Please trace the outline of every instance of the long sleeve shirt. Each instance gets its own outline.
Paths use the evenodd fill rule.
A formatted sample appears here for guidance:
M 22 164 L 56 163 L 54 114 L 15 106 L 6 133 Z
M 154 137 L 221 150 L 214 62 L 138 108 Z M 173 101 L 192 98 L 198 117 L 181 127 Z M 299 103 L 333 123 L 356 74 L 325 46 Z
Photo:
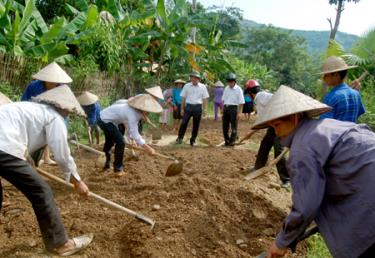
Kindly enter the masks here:
M 34 79 L 26 88 L 26 89 L 21 98 L 21 101 L 30 101 L 32 97 L 33 97 L 37 96 L 46 91 L 43 81 L 35 80 Z
M 138 123 L 142 118 L 142 114 L 135 109 L 129 106 L 127 102 L 122 104 L 114 104 L 106 108 L 100 112 L 100 118 L 103 122 L 108 123 L 112 123 L 117 126 L 121 124 L 125 124 L 128 129 L 128 133 L 129 137 L 135 140 L 138 145 L 144 145 L 145 141 L 139 133 L 138 127 Z
M 336 120 L 345 121 L 356 122 L 361 115 L 365 113 L 365 109 L 362 103 L 360 95 L 358 91 L 350 88 L 347 84 L 343 83 L 333 88 L 330 92 L 328 92 L 324 98 L 322 102 L 332 107 L 332 110 L 320 116 L 320 119 L 329 118 L 338 119 Z
M 186 104 L 202 104 L 204 99 L 210 98 L 207 89 L 205 85 L 201 83 L 198 83 L 198 85 L 194 85 L 191 83 L 187 83 L 183 88 L 181 93 L 180 95 L 181 97 L 186 99 Z
M 213 93 L 214 95 L 214 103 L 222 103 L 223 101 L 222 99 L 224 91 L 224 87 L 214 87 Z
M 293 190 L 292 200 L 293 204 L 291 211 L 284 222 L 283 228 L 276 238 L 276 244 L 280 247 L 286 247 L 301 234 L 314 219 L 330 251 L 335 258 L 356 258 L 369 248 L 375 241 L 375 134 L 365 125 L 359 125 L 349 122 L 342 122 L 334 119 L 314 120 L 306 119 L 300 123 L 296 129 L 281 141 L 283 145 L 290 148 L 290 155 L 287 164 Z
M 255 104 L 258 115 L 262 115 L 261 114 L 268 103 L 272 97 L 273 95 L 272 93 L 264 92 L 266 91 L 262 91 L 257 93 L 254 99 L 254 104 Z
M 180 96 L 182 89 L 180 88 L 174 87 L 172 91 L 172 104 L 175 106 L 179 104 L 181 104 L 181 96 Z
M 241 105 L 245 103 L 242 89 L 237 85 L 236 84 L 233 88 L 226 86 L 223 93 L 222 99 L 224 103 L 224 105 Z
M 6 105 L 0 107 L 0 150 L 23 160 L 27 160 L 27 155 L 33 153 L 47 144 L 53 152 L 55 160 L 64 173 L 65 180 L 69 181 L 71 175 L 78 180 L 80 180 L 76 165 L 71 155 L 67 139 L 67 129 L 63 118 L 53 107 L 42 104 L 30 102 L 17 102 Z
M 100 113 L 101 108 L 99 102 L 97 102 L 95 103 L 90 105 L 86 105 L 82 106 L 87 116 L 87 121 L 90 127 L 91 127 L 95 124 Z

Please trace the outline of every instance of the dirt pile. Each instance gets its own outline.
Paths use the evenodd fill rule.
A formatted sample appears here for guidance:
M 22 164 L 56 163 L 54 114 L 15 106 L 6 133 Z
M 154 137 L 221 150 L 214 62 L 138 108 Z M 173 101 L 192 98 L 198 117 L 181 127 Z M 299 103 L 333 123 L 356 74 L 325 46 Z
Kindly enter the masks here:
M 185 161 L 183 173 L 177 177 L 167 178 L 163 176 L 170 161 L 146 155 L 138 151 L 139 161 L 128 161 L 125 166 L 129 174 L 123 178 L 115 178 L 112 172 L 104 172 L 95 165 L 96 156 L 83 151 L 75 154 L 80 173 L 92 191 L 155 220 L 156 224 L 154 229 L 125 214 L 106 207 L 92 200 L 82 200 L 63 186 L 50 181 L 66 227 L 70 237 L 92 231 L 95 235 L 94 242 L 89 248 L 76 257 L 253 257 L 265 249 L 279 231 L 290 204 L 290 194 L 287 190 L 277 187 L 278 177 L 273 173 L 250 182 L 244 181 L 245 169 L 254 163 L 257 145 L 263 133 L 259 133 L 252 139 L 251 143 L 236 149 L 223 147 L 205 146 L 191 148 L 189 145 L 178 146 L 172 145 L 156 148 L 162 153 L 172 155 Z M 46 257 L 38 228 L 30 204 L 17 190 L 3 182 L 5 190 L 5 199 L 7 206 L 3 208 L 0 218 L 0 257 Z M 202 121 L 201 136 L 215 143 L 222 142 L 221 123 L 210 120 Z M 241 120 L 239 130 L 243 136 L 249 127 L 249 123 Z M 44 165 L 45 170 L 61 175 L 57 168 Z M 302 247 L 298 256 L 304 256 Z

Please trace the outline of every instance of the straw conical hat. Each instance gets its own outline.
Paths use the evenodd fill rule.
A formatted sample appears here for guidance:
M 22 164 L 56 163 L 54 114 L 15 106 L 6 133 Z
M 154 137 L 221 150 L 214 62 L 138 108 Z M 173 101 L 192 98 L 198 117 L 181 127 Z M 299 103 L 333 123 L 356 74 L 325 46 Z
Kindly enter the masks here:
M 139 94 L 141 95 L 137 95 L 129 100 L 128 101 L 128 105 L 136 109 L 137 109 L 148 112 L 159 113 L 163 110 L 161 106 L 153 97 L 148 94 Z
M 217 87 L 224 87 L 224 84 L 220 81 L 218 81 L 214 83 L 214 86 Z
M 299 113 L 306 112 L 309 117 L 314 117 L 329 111 L 332 108 L 310 97 L 288 87 L 283 85 L 282 84 L 272 97 L 262 112 L 257 118 L 252 128 L 253 129 L 259 129 L 267 127 L 266 123 L 278 118 L 290 115 Z
M 35 79 L 48 82 L 59 83 L 71 83 L 72 81 L 71 77 L 55 62 L 52 62 L 52 63 L 48 65 L 32 76 L 33 79 Z
M 160 86 L 156 86 L 149 88 L 145 89 L 146 91 L 147 92 L 153 96 L 155 96 L 157 98 L 164 100 L 164 97 Z
M 86 115 L 84 111 L 71 90 L 68 85 L 61 85 L 45 92 L 35 97 L 32 97 L 32 100 L 36 102 L 46 103 L 67 111 L 73 113 L 75 113 L 81 116 L 86 117 Z
M 77 97 L 78 102 L 83 106 L 91 105 L 97 102 L 99 98 L 98 97 L 98 96 L 94 94 L 87 91 L 86 91 L 81 94 L 81 95 Z
M 12 103 L 12 101 L 6 96 L 2 93 L 0 91 L 0 106 L 5 104 Z
M 323 63 L 321 68 L 322 72 L 317 74 L 327 74 L 336 72 L 346 70 L 357 67 L 358 66 L 348 66 L 344 60 L 340 57 L 334 56 L 330 56 L 332 57 L 327 58 L 324 63 Z
M 178 83 L 182 84 L 186 84 L 186 81 L 185 81 L 181 79 L 178 79 L 174 81 L 174 84 L 178 84 Z

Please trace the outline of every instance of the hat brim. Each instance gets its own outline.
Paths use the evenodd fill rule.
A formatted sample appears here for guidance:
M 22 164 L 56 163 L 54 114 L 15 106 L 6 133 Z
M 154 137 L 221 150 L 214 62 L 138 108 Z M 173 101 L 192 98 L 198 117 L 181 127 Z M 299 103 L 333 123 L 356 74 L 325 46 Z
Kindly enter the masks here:
M 328 74 L 336 72 L 343 71 L 358 67 L 359 66 L 348 66 L 344 68 L 341 68 L 330 70 L 325 71 L 317 73 L 315 74 L 317 75 L 321 75 Z

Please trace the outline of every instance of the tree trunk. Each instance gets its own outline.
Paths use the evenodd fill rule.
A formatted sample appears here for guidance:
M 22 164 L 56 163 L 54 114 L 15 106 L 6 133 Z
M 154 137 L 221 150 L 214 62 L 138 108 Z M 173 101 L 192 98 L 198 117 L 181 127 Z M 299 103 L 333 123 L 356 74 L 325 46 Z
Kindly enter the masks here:
M 338 3 L 337 11 L 336 16 L 335 23 L 333 29 L 331 26 L 330 38 L 328 39 L 332 40 L 335 40 L 336 33 L 337 33 L 340 21 L 342 11 L 344 10 L 344 0 L 339 0 Z

